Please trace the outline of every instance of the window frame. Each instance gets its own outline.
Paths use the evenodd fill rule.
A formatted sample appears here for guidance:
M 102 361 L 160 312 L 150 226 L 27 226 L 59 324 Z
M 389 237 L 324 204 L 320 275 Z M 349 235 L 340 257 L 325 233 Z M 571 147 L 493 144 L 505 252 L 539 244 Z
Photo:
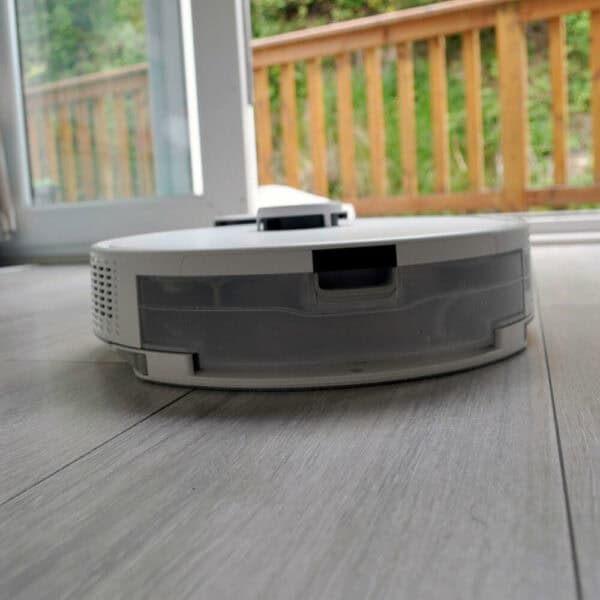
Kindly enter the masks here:
M 160 230 L 177 229 L 209 225 L 217 214 L 245 212 L 252 208 L 257 186 L 253 109 L 248 91 L 251 87 L 247 32 L 244 27 L 245 0 L 221 0 L 207 3 L 203 0 L 182 0 L 190 3 L 186 14 L 191 16 L 191 30 L 194 42 L 193 54 L 198 124 L 201 135 L 201 150 L 202 193 L 168 197 L 141 197 L 111 200 L 92 200 L 79 203 L 33 206 L 28 146 L 21 74 L 15 1 L 0 2 L 0 74 L 6 93 L 0 96 L 0 127 L 6 147 L 10 183 L 16 207 L 18 232 L 3 248 L 3 254 L 13 259 L 86 256 L 91 244 L 103 239 Z

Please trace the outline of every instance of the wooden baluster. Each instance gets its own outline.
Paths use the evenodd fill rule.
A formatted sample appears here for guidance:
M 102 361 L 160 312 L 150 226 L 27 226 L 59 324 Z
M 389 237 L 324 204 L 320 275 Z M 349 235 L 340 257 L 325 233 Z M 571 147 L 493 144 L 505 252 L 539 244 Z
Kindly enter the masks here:
M 272 163 L 273 159 L 272 128 L 268 73 L 268 68 L 264 67 L 255 69 L 254 74 L 254 88 L 255 102 L 254 107 L 256 130 L 257 155 L 259 184 L 269 184 L 273 183 Z
M 309 111 L 312 161 L 313 165 L 313 192 L 320 195 L 326 196 L 328 192 L 327 161 L 323 88 L 321 64 L 321 59 L 317 58 L 308 61 L 307 66 Z
M 553 104 L 553 146 L 554 168 L 554 183 L 558 185 L 567 183 L 568 175 L 568 113 L 566 49 L 565 21 L 560 17 L 549 20 L 549 51 Z
M 433 147 L 433 154 L 435 174 L 435 191 L 441 193 L 449 192 L 449 156 L 447 78 L 446 65 L 446 44 L 444 35 L 429 39 L 428 48 L 430 84 L 432 115 Z
M 591 12 L 590 26 L 591 28 L 591 45 L 590 49 L 592 92 L 592 109 L 593 143 L 594 165 L 593 170 L 595 183 L 600 183 L 600 10 L 595 10 Z
M 152 149 L 152 142 L 149 125 L 148 106 L 148 97 L 145 89 L 140 89 L 133 97 L 135 111 L 136 127 L 135 135 L 136 145 L 136 157 L 138 184 L 141 195 L 152 195 L 154 191 L 153 178 Z
M 109 199 L 114 197 L 113 184 L 113 174 L 111 146 L 108 134 L 106 113 L 105 108 L 105 97 L 100 96 L 94 101 L 93 108 L 93 115 L 95 146 L 96 150 L 97 167 L 99 176 L 101 194 L 104 199 Z
M 117 196 L 127 198 L 132 196 L 132 188 L 131 165 L 129 147 L 129 135 L 126 104 L 126 98 L 124 93 L 117 93 L 114 99 L 115 133 L 116 140 L 119 178 L 117 188 Z
M 58 164 L 56 148 L 56 134 L 53 120 L 53 116 L 50 110 L 46 109 L 43 114 L 44 136 L 44 146 L 47 163 L 47 175 L 52 181 L 55 186 L 60 186 Z
M 79 102 L 76 108 L 76 128 L 78 143 L 78 151 L 81 170 L 83 189 L 85 199 L 95 199 L 96 195 L 94 181 L 93 160 L 88 108 L 87 101 Z
M 376 47 L 365 49 L 365 66 L 367 93 L 368 127 L 369 132 L 371 173 L 374 194 L 379 198 L 385 197 L 387 185 L 386 180 L 385 126 L 384 121 L 382 76 L 381 69 L 381 49 Z
M 526 190 L 529 175 L 528 164 L 528 129 L 527 60 L 525 30 L 519 19 L 518 7 L 515 3 L 498 8 L 496 38 L 498 61 L 501 131 L 501 143 L 504 171 L 503 210 L 525 210 L 527 206 Z
M 42 172 L 40 160 L 40 150 L 38 124 L 39 122 L 37 110 L 30 110 L 28 116 L 27 123 L 30 159 L 31 165 L 31 173 L 33 182 L 40 179 L 42 176 Z
M 480 35 L 478 30 L 472 30 L 464 33 L 462 38 L 463 48 L 463 57 L 465 84 L 466 123 L 467 143 L 467 153 L 470 189 L 477 191 L 484 190 L 484 164 L 482 111 L 481 92 L 482 88 L 481 79 L 481 62 Z
M 145 105 L 143 97 L 144 93 L 144 89 L 137 89 L 132 95 L 134 122 L 133 138 L 135 150 L 135 177 L 134 186 L 137 196 L 143 196 L 148 194 L 146 169 L 147 165 L 145 159 L 146 148 L 144 138 L 145 122 Z
M 350 200 L 357 198 L 357 192 L 355 168 L 355 152 L 352 95 L 352 61 L 350 53 L 343 53 L 336 57 L 337 122 L 338 128 L 338 141 L 343 199 Z
M 297 111 L 296 96 L 295 69 L 293 63 L 287 63 L 281 66 L 280 87 L 281 118 L 286 182 L 293 187 L 300 187 L 298 151 Z
M 71 114 L 69 104 L 64 104 L 59 108 L 58 115 L 58 134 L 63 176 L 63 185 L 66 201 L 73 202 L 77 200 L 77 189 L 76 168 L 73 145 L 73 132 L 71 122 Z
M 400 122 L 400 134 L 402 161 L 402 173 L 403 191 L 407 194 L 418 194 L 418 178 L 417 155 L 415 109 L 414 72 L 412 43 L 407 42 L 397 45 L 397 67 L 398 95 Z

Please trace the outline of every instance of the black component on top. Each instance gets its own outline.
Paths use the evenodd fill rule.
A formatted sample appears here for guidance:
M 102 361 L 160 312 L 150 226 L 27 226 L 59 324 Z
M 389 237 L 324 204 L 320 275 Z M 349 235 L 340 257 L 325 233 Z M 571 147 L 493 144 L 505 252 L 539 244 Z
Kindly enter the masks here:
M 325 227 L 325 219 L 323 214 L 309 214 L 308 215 L 288 216 L 260 218 L 258 225 L 260 230 L 267 231 L 290 230 L 300 229 L 319 228 Z
M 342 248 L 317 250 L 312 251 L 313 265 L 313 271 L 317 273 L 319 287 L 323 290 L 341 290 L 382 287 L 388 285 L 392 282 L 397 261 L 395 244 L 375 246 Z

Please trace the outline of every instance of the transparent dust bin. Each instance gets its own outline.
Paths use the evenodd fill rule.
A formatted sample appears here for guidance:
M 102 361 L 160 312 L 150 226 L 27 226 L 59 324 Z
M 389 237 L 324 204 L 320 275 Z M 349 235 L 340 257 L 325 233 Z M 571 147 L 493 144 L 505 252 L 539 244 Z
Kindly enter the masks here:
M 222 372 L 248 370 L 290 371 L 297 367 L 304 371 L 312 365 L 322 368 L 324 364 L 358 364 L 400 361 L 407 365 L 440 356 L 481 351 L 494 345 L 495 329 L 524 319 L 532 315 L 529 254 L 518 250 L 511 253 L 428 264 L 288 274 L 184 277 L 138 276 L 137 281 L 142 349 L 193 354 L 196 365 L 203 370 Z

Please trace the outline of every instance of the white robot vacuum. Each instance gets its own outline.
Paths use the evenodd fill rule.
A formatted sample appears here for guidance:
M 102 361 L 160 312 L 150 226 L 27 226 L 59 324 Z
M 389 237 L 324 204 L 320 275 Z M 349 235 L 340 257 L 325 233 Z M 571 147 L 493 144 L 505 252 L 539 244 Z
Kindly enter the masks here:
M 351 207 L 335 202 L 260 208 L 255 217 L 244 216 L 219 219 L 215 227 L 140 235 L 102 242 L 91 248 L 93 324 L 95 334 L 127 358 L 139 378 L 158 382 L 210 388 L 285 389 L 352 385 L 403 380 L 467 369 L 502 359 L 526 348 L 526 327 L 532 316 L 528 229 L 522 220 L 498 216 L 447 216 L 355 219 Z

